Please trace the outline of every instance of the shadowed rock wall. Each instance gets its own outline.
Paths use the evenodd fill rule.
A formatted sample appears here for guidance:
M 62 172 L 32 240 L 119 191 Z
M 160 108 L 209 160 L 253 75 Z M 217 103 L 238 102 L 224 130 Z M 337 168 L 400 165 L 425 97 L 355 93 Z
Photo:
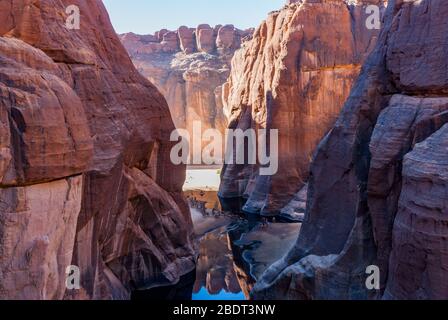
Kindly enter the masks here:
M 445 18 L 448 13 L 448 8 L 443 0 L 402 1 L 396 0 L 389 3 L 380 38 L 375 50 L 364 65 L 363 70 L 334 127 L 320 144 L 312 164 L 306 218 L 296 245 L 287 256 L 272 266 L 254 289 L 253 297 L 261 299 L 362 299 L 372 298 L 395 299 L 448 299 L 446 272 L 448 265 L 447 223 L 448 209 L 448 84 L 446 55 L 448 24 Z M 366 288 L 366 267 L 374 264 L 380 268 L 381 289 L 370 291 Z

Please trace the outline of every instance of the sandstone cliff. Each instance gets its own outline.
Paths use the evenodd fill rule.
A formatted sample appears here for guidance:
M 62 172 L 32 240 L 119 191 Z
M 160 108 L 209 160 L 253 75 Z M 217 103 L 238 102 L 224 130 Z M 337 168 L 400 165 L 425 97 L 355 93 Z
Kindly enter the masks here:
M 128 51 L 137 69 L 157 87 L 166 98 L 172 114 L 173 120 L 177 128 L 187 129 L 193 138 L 192 126 L 195 121 L 200 121 L 204 131 L 213 127 L 223 132 L 228 124 L 223 112 L 222 95 L 222 86 L 226 81 L 230 73 L 230 61 L 234 53 L 240 46 L 243 39 L 250 38 L 253 30 L 240 30 L 231 25 L 211 27 L 203 23 L 196 28 L 181 27 L 176 31 L 161 30 L 154 35 L 146 35 L 142 36 L 130 33 L 121 35 L 121 40 Z M 196 137 L 200 141 L 201 137 Z
M 128 299 L 131 291 L 174 282 L 194 268 L 195 254 L 189 210 L 180 192 L 185 178 L 185 166 L 173 166 L 169 159 L 169 136 L 174 127 L 166 101 L 156 88 L 137 72 L 115 33 L 101 1 L 12 0 L 0 1 L 0 299 L 53 299 L 72 298 L 95 299 Z M 81 273 L 81 290 L 65 290 L 66 267 L 70 265 L 79 266 Z M 80 8 L 80 30 L 66 29 L 66 8 L 73 4 Z
M 290 220 L 297 220 L 289 202 L 297 202 L 294 197 L 302 188 L 308 179 L 309 165 L 312 155 L 318 143 L 333 125 L 360 71 L 361 65 L 374 46 L 379 30 L 368 30 L 365 23 L 367 17 L 365 8 L 367 4 L 380 4 L 382 1 L 357 1 L 328 0 L 314 1 L 309 0 L 290 4 L 278 11 L 271 13 L 255 32 L 252 40 L 244 44 L 243 48 L 236 53 L 233 59 L 230 79 L 224 86 L 224 103 L 225 113 L 230 119 L 229 128 L 250 129 L 277 129 L 279 134 L 278 155 L 279 168 L 277 174 L 270 176 L 260 176 L 259 165 L 224 165 L 219 195 L 225 208 L 236 202 L 240 201 L 244 211 L 269 216 L 280 214 Z M 289 210 L 281 210 L 287 206 Z
M 446 45 L 448 7 L 445 0 L 393 1 L 389 2 L 384 24 L 376 49 L 369 58 L 335 126 L 320 144 L 312 165 L 307 207 L 306 219 L 295 247 L 286 257 L 272 266 L 257 285 L 252 295 L 256 298 L 319 299 L 361 299 L 372 298 L 395 299 L 448 299 L 448 283 L 445 278 L 448 267 L 448 201 L 448 76 Z M 366 290 L 366 268 L 374 264 L 380 268 L 381 290 Z

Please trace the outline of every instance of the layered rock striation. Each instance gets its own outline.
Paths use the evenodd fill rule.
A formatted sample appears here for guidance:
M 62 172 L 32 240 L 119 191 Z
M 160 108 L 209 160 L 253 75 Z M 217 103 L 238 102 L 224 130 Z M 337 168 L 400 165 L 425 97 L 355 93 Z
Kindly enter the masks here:
M 448 85 L 446 55 L 448 24 L 445 18 L 448 8 L 443 0 L 402 1 L 394 0 L 389 2 L 378 44 L 364 66 L 362 72 L 335 125 L 319 146 L 312 165 L 305 221 L 296 245 L 287 256 L 276 263 L 267 271 L 254 289 L 253 297 L 261 299 L 448 299 L 448 287 L 445 274 L 448 267 L 448 201 Z M 368 290 L 366 283 L 368 266 L 379 267 L 380 283 L 379 290 Z
M 226 81 L 230 73 L 230 60 L 243 41 L 251 37 L 253 30 L 240 30 L 231 25 L 217 26 L 213 28 L 204 23 L 196 28 L 181 27 L 175 31 L 162 30 L 153 35 L 146 35 L 142 36 L 130 33 L 121 35 L 121 40 L 128 51 L 137 69 L 157 87 L 167 100 L 176 127 L 180 129 L 187 129 L 192 139 L 196 139 L 197 143 L 201 145 L 201 133 L 208 129 L 218 129 L 223 134 L 227 125 L 227 120 L 223 114 L 222 93 L 222 86 Z M 193 135 L 193 126 L 195 122 L 200 123 L 202 131 L 197 135 Z
M 258 129 L 278 130 L 278 155 L 278 170 L 274 175 L 260 176 L 260 165 L 230 164 L 224 166 L 219 194 L 224 207 L 231 207 L 236 201 L 245 206 L 242 211 L 267 216 L 285 215 L 289 219 L 295 220 L 293 206 L 308 178 L 310 160 L 317 144 L 333 125 L 369 52 L 374 48 L 380 30 L 366 28 L 366 7 L 371 4 L 382 5 L 382 1 L 348 1 L 336 0 L 308 1 L 292 1 L 280 10 L 272 13 L 256 30 L 252 40 L 244 44 L 243 48 L 236 53 L 232 61 L 232 69 L 230 79 L 224 86 L 224 108 L 232 129 Z
M 15 0 L 0 1 L 0 299 L 128 299 L 132 291 L 175 282 L 194 268 L 196 254 L 193 242 L 191 220 L 188 208 L 181 192 L 185 176 L 185 167 L 172 165 L 169 158 L 171 144 L 169 137 L 174 127 L 166 101 L 154 86 L 137 72 L 112 27 L 102 1 L 44 1 Z M 80 269 L 81 290 L 68 290 L 66 286 L 66 268 L 72 265 Z M 80 29 L 66 28 L 67 6 L 76 5 L 80 11 Z

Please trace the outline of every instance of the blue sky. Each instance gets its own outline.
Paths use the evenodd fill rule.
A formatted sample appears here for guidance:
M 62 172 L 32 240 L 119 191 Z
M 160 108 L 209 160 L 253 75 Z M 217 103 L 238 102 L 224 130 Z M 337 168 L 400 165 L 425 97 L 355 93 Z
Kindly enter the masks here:
M 146 34 L 153 33 L 163 28 L 173 30 L 182 25 L 194 27 L 202 23 L 207 23 L 213 26 L 219 24 L 233 24 L 237 27 L 243 29 L 251 27 L 257 27 L 262 20 L 264 20 L 269 12 L 275 10 L 280 9 L 286 1 L 284 0 L 103 0 L 109 12 L 113 25 L 118 33 L 132 32 L 140 34 Z

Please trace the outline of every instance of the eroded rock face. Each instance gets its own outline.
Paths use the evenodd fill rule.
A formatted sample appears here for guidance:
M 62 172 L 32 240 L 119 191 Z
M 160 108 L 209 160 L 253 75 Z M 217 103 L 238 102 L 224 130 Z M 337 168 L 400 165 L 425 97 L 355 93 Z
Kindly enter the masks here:
M 323 299 L 448 299 L 448 288 L 445 277 L 447 268 L 448 164 L 448 108 L 446 55 L 441 49 L 447 44 L 444 36 L 448 30 L 448 24 L 445 18 L 448 8 L 443 0 L 403 1 L 389 1 L 382 32 L 375 50 L 369 58 L 336 124 L 319 146 L 312 165 L 305 222 L 296 245 L 286 257 L 273 265 L 264 275 L 253 291 L 254 298 Z M 366 268 L 374 264 L 380 268 L 381 281 L 380 290 L 368 291 L 366 285 Z
M 181 26 L 178 30 L 178 34 L 180 43 L 180 48 L 184 53 L 189 54 L 193 53 L 196 49 L 195 40 L 195 35 L 194 30 L 185 26 Z M 122 42 L 126 43 L 126 40 Z
M 215 37 L 214 30 L 210 25 L 206 24 L 201 24 L 203 25 L 199 25 L 196 29 L 196 35 L 197 47 L 200 52 L 210 53 L 214 51 L 216 47 Z
M 60 72 L 57 64 L 43 52 L 18 39 L 0 37 L 0 222 L 0 272 L 2 281 L 0 283 L 0 299 L 62 299 L 65 291 L 65 268 L 71 264 L 78 217 L 82 202 L 83 172 L 87 171 L 90 165 L 93 153 L 93 145 L 87 119 L 80 98 L 72 88 L 58 76 Z
M 115 33 L 101 1 L 41 1 L 37 7 L 32 0 L 16 0 L 0 2 L 0 275 L 0 299 L 128 299 L 131 291 L 174 282 L 194 268 L 196 254 L 193 242 L 191 219 L 181 191 L 185 176 L 185 166 L 173 166 L 168 156 L 172 145 L 168 138 L 174 127 L 166 101 L 156 88 L 137 72 Z M 65 290 L 65 268 L 70 265 L 79 266 L 81 273 L 81 290 Z M 81 29 L 71 30 L 66 28 L 66 7 L 75 4 L 81 9 Z M 164 33 L 162 40 L 174 47 L 173 35 Z M 154 40 L 147 36 L 145 42 Z
M 176 31 L 179 45 L 174 52 L 171 47 L 167 48 L 166 43 L 157 41 L 147 42 L 147 36 L 142 36 L 131 34 L 126 34 L 119 36 L 128 51 L 137 69 L 159 89 L 166 98 L 172 114 L 173 120 L 177 128 L 187 130 L 193 138 L 193 125 L 195 121 L 200 121 L 203 131 L 212 128 L 224 132 L 228 122 L 223 113 L 222 94 L 222 86 L 226 81 L 230 73 L 230 61 L 235 51 L 239 48 L 244 37 L 250 37 L 253 30 L 242 31 L 231 25 L 219 26 L 213 28 L 208 25 L 201 25 L 194 29 L 183 26 Z M 196 141 L 201 141 L 200 135 Z
M 271 129 L 278 130 L 279 137 L 278 150 L 278 172 L 270 176 L 260 176 L 258 165 L 224 165 L 219 195 L 225 208 L 229 206 L 239 199 L 245 202 L 244 211 L 267 216 L 277 215 L 291 202 L 307 181 L 311 157 L 318 143 L 333 125 L 360 71 L 361 65 L 375 44 L 379 31 L 366 29 L 366 5 L 374 3 L 381 5 L 381 1 L 359 1 L 356 5 L 350 2 L 326 0 L 328 1 L 302 1 L 289 5 L 278 11 L 271 13 L 255 32 L 252 40 L 244 44 L 243 48 L 235 53 L 232 63 L 232 72 L 229 80 L 224 86 L 224 108 L 232 129 Z
M 0 195 L 0 215 L 1 245 L 0 268 L 1 272 L 0 295 L 1 299 L 62 299 L 66 288 L 66 267 L 72 264 L 73 246 L 76 234 L 77 219 L 81 208 L 82 196 L 83 177 L 79 175 L 74 177 L 28 186 L 9 187 L 1 190 Z

